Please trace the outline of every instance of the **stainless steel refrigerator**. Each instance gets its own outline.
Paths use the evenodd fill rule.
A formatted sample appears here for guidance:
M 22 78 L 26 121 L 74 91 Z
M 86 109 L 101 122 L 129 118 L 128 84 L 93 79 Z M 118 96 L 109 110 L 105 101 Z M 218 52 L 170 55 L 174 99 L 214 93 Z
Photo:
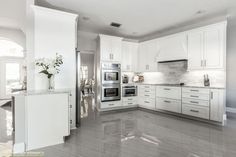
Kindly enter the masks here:
M 76 108 L 75 106 L 76 112 L 76 127 L 79 127 L 81 123 L 81 108 L 80 104 L 81 98 L 80 83 L 80 73 L 81 61 L 80 50 L 79 52 L 76 48 Z

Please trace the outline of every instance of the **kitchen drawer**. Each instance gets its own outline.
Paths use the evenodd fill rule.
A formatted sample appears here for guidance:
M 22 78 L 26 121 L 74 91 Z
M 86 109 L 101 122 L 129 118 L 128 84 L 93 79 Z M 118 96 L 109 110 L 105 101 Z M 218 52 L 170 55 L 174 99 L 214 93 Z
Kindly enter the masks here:
M 139 105 L 142 107 L 153 109 L 155 109 L 155 99 L 149 99 L 145 98 L 147 99 L 143 98 L 139 98 Z
M 138 90 L 139 93 L 150 94 L 155 94 L 155 88 L 153 89 L 144 89 L 142 88 Z
M 155 94 L 153 93 L 139 93 L 139 97 L 147 98 L 154 99 L 155 99 Z
M 137 97 L 124 97 L 122 98 L 123 102 L 128 102 L 137 101 Z
M 181 89 L 180 87 L 176 87 L 162 86 L 157 86 L 156 89 L 156 96 L 159 97 L 174 99 L 181 99 Z
M 140 85 L 138 86 L 140 90 L 154 90 L 155 92 L 156 86 L 148 85 Z
M 209 107 L 193 106 L 194 105 L 184 104 L 183 102 L 182 107 L 182 113 L 186 115 L 192 116 L 205 119 L 209 119 Z
M 123 106 L 130 106 L 137 105 L 137 101 L 132 101 L 128 102 L 123 102 Z
M 184 98 L 197 99 L 209 101 L 209 94 L 205 94 L 195 93 L 182 93 L 182 97 Z
M 182 101 L 182 103 L 188 104 L 196 106 L 202 106 L 209 107 L 209 101 L 202 100 L 194 99 L 183 98 Z
M 158 109 L 174 112 L 181 113 L 181 102 L 180 100 L 176 100 L 163 98 L 157 98 L 156 101 L 156 109 Z
M 101 102 L 101 107 L 100 105 L 101 109 L 111 108 L 116 107 L 121 107 L 122 105 L 121 101 L 110 101 L 108 102 Z
M 210 90 L 209 89 L 199 88 L 182 88 L 182 92 L 185 93 L 198 93 L 205 94 L 209 94 Z

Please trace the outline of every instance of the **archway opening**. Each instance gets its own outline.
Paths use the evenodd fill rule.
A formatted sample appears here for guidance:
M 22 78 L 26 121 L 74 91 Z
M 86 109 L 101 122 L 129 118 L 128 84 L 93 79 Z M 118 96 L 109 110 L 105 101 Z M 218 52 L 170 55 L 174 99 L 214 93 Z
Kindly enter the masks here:
M 20 45 L 8 39 L 4 38 L 0 38 L 0 89 L 0 99 L 2 100 L 11 98 L 11 94 L 14 92 L 27 89 L 26 88 L 26 70 L 25 59 L 24 48 Z

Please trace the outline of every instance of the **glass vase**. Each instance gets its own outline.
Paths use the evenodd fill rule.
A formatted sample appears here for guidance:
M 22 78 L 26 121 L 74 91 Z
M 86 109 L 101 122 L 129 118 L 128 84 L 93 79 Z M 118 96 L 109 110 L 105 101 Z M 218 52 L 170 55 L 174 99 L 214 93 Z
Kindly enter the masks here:
M 49 84 L 48 88 L 50 91 L 55 89 L 55 85 L 54 76 L 53 75 L 48 79 L 49 83 L 48 86 Z

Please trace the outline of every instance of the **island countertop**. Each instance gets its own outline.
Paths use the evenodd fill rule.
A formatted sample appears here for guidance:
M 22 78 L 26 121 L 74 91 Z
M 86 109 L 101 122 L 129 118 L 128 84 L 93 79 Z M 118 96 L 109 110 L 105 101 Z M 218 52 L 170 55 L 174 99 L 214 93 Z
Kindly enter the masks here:
M 15 96 L 22 96 L 37 95 L 52 94 L 56 94 L 67 93 L 69 94 L 74 90 L 76 89 L 56 89 L 54 90 L 36 90 L 22 91 L 16 92 L 12 94 L 13 98 Z

